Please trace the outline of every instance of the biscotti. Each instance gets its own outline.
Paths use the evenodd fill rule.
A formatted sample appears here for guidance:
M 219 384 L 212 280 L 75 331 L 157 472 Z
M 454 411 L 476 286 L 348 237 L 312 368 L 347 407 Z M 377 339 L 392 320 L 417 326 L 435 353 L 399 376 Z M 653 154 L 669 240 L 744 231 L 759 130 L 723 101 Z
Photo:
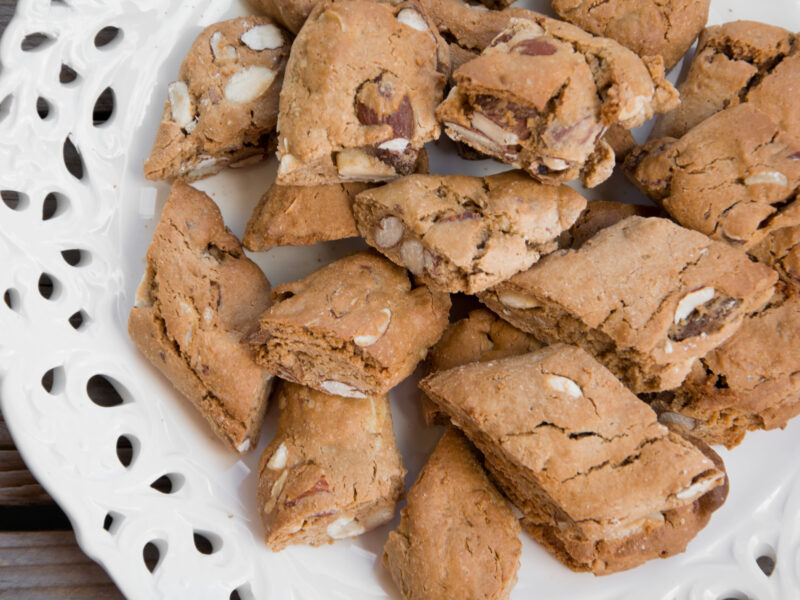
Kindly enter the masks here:
M 745 319 L 740 329 L 723 344 L 698 361 L 682 385 L 674 390 L 643 396 L 658 413 L 660 421 L 672 424 L 710 444 L 723 444 L 730 449 L 739 444 L 748 430 L 781 428 L 800 412 L 800 356 L 797 350 L 800 346 L 800 294 L 795 288 L 780 285 L 768 305 Z
M 161 371 L 201 412 L 217 436 L 237 452 L 247 451 L 257 444 L 273 377 L 255 362 L 254 355 L 242 338 L 269 304 L 270 285 L 261 270 L 245 256 L 239 241 L 224 225 L 218 208 L 208 196 L 183 183 L 174 183 L 147 254 L 147 271 L 138 291 L 136 304 L 130 313 L 128 331 L 133 341 L 153 365 Z
M 276 287 L 273 293 L 275 303 L 260 316 L 257 327 L 248 339 L 255 350 L 257 362 L 279 377 L 329 393 L 351 397 L 383 394 L 410 374 L 427 353 L 428 348 L 438 341 L 447 325 L 450 303 L 449 295 L 432 291 L 424 286 L 412 287 L 406 271 L 372 252 L 361 252 L 330 263 L 302 280 Z
M 467 365 L 428 376 L 419 385 L 448 414 L 485 456 L 486 464 L 503 491 L 522 512 L 526 530 L 572 570 L 606 574 L 631 568 L 651 559 L 679 553 L 707 521 L 711 511 L 699 511 L 699 502 L 727 482 L 725 473 L 691 443 L 658 423 L 654 412 L 630 392 L 591 356 L 577 347 L 557 344 L 523 356 Z
M 470 312 L 467 317 L 451 324 L 434 347 L 430 351 L 427 358 L 428 372 L 432 373 L 475 362 L 486 361 L 528 353 L 540 348 L 544 345 L 531 335 L 514 327 L 487 309 L 478 309 Z M 427 425 L 439 424 L 443 425 L 449 422 L 447 415 L 441 412 L 435 404 L 423 394 L 421 399 L 423 416 Z
M 274 551 L 296 544 L 319 545 L 361 534 L 389 521 L 394 517 L 396 504 L 403 496 L 405 471 L 395 443 L 388 397 L 384 395 L 361 398 L 346 398 L 326 394 L 290 382 L 281 382 L 276 398 L 280 409 L 277 433 L 260 458 L 258 478 L 258 504 L 268 547 Z
M 194 42 L 180 68 L 178 80 L 169 84 L 168 97 L 151 153 L 144 166 L 144 173 L 148 179 L 157 180 L 180 178 L 191 180 L 214 174 L 226 166 L 241 166 L 262 160 L 274 151 L 274 132 L 278 115 L 278 99 L 290 46 L 289 35 L 266 17 L 242 17 L 208 26 Z
M 743 102 L 753 103 L 770 115 L 780 127 L 800 137 L 800 114 L 793 99 L 800 71 L 800 58 L 794 33 L 780 27 L 752 21 L 735 21 L 707 28 L 701 34 L 696 52 L 685 80 L 678 86 L 682 103 L 677 109 L 659 117 L 650 135 L 651 140 L 667 137 L 679 138 L 713 114 Z
M 629 48 L 641 56 L 661 56 L 667 69 L 672 68 L 686 53 L 705 26 L 708 16 L 710 0 L 610 0 L 600 3 L 589 0 L 553 0 L 552 5 L 559 17 L 596 35 L 608 37 Z
M 615 162 L 613 150 L 602 138 L 605 128 L 615 124 L 630 128 L 640 125 L 655 113 L 668 111 L 678 105 L 677 92 L 665 79 L 660 58 L 642 60 L 631 51 L 606 38 L 597 38 L 576 27 L 526 11 L 526 18 L 512 18 L 507 26 L 477 58 L 464 64 L 453 75 L 456 85 L 436 111 L 447 135 L 499 160 L 525 170 L 537 180 L 551 184 L 580 178 L 587 187 L 597 185 L 611 175 Z
M 561 250 L 545 257 L 529 270 L 479 294 L 480 300 L 504 319 L 546 343 L 564 342 L 579 345 L 592 354 L 635 392 L 663 391 L 677 387 L 687 375 L 694 361 L 721 344 L 739 328 L 745 315 L 763 307 L 772 295 L 777 276 L 774 271 L 750 260 L 744 252 L 660 218 L 630 217 L 601 231 L 578 249 Z
M 521 551 L 520 527 L 509 503 L 497 490 L 487 476 L 473 447 L 457 429 L 449 428 L 444 434 L 409 492 L 407 505 L 401 512 L 401 520 L 396 530 L 391 532 L 384 548 L 383 562 L 405 600 L 506 600 L 515 584 Z
M 482 178 L 459 175 L 413 175 L 361 193 L 356 197 L 353 208 L 358 229 L 369 244 L 395 263 L 406 267 L 423 282 L 435 290 L 473 294 L 528 268 L 542 255 L 556 249 L 556 238 L 574 223 L 586 205 L 585 199 L 567 185 L 548 186 L 535 182 L 522 172 L 509 172 Z
M 652 141 L 631 153 L 626 159 L 625 168 L 639 188 L 662 206 L 680 224 L 749 251 L 783 274 L 789 283 L 796 283 L 787 273 L 798 260 L 795 251 L 780 239 L 800 235 L 800 204 L 795 197 L 800 184 L 800 139 L 782 130 L 769 115 L 748 102 L 715 114 L 690 131 L 679 140 L 668 138 Z
M 280 161 L 276 182 L 281 185 L 308 185 L 354 181 L 386 181 L 412 172 L 423 143 L 438 138 L 441 129 L 435 115 L 449 70 L 449 53 L 446 44 L 424 14 L 411 2 L 394 5 L 363 0 L 327 0 L 316 5 L 293 45 L 280 98 L 278 157 Z

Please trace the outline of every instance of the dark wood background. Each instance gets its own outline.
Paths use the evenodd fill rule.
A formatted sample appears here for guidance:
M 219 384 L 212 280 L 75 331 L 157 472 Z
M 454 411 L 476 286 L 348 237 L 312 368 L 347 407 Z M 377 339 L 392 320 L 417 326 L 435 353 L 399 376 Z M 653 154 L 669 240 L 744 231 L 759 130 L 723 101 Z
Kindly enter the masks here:
M 59 600 L 69 598 L 84 600 L 119 600 L 123 597 L 106 573 L 83 553 L 77 545 L 69 520 L 29 472 L 14 445 L 4 421 L 0 414 L 0 599 Z M 15 12 L 16 0 L 0 0 L 0 36 Z M 105 393 L 101 383 L 96 393 Z M 146 556 L 147 562 L 153 564 L 153 557 Z

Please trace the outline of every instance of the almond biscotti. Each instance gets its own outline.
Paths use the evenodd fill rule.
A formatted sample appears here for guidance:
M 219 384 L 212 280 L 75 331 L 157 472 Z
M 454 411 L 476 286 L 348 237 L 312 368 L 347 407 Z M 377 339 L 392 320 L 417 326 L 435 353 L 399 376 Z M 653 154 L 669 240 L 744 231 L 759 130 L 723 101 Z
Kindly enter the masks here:
M 448 428 L 409 492 L 407 505 L 401 512 L 401 520 L 396 530 L 391 532 L 384 548 L 383 564 L 389 571 L 403 598 L 407 600 L 436 600 L 448 598 L 463 600 L 506 600 L 515 585 L 522 546 L 519 539 L 520 527 L 509 503 L 496 489 L 481 466 L 480 458 L 470 443 L 455 428 Z
M 617 124 L 629 129 L 640 125 L 655 113 L 668 111 L 678 105 L 677 91 L 664 79 L 661 58 L 642 59 L 613 40 L 595 37 L 574 26 L 527 11 L 519 11 L 524 17 L 513 17 L 507 26 L 477 58 L 461 66 L 453 75 L 456 85 L 436 111 L 447 135 L 497 159 L 524 170 L 539 181 L 552 184 L 580 178 L 587 187 L 593 187 L 609 177 L 615 164 L 614 152 L 602 138 L 607 127 Z
M 467 317 L 451 324 L 434 347 L 430 350 L 427 360 L 429 373 L 438 372 L 474 362 L 481 362 L 529 353 L 544 346 L 531 335 L 514 327 L 487 309 L 478 309 L 470 312 Z M 423 416 L 427 425 L 446 425 L 450 419 L 429 399 L 423 394 L 421 399 Z
M 261 456 L 258 479 L 258 506 L 268 545 L 274 552 L 295 544 L 319 545 L 361 534 L 389 521 L 394 517 L 396 504 L 403 495 L 405 470 L 395 442 L 388 397 L 384 395 L 359 398 L 347 398 L 323 393 L 289 382 L 281 382 L 276 398 L 280 411 L 277 434 Z
M 147 254 L 147 271 L 138 291 L 136 304 L 130 313 L 128 328 L 131 338 L 140 350 L 204 416 L 217 436 L 237 452 L 245 452 L 257 444 L 273 378 L 266 370 L 256 364 L 253 353 L 242 338 L 270 303 L 270 285 L 260 268 L 245 256 L 239 241 L 224 225 L 219 209 L 209 197 L 180 181 L 173 186 Z
M 278 376 L 328 393 L 351 397 L 383 394 L 410 374 L 427 353 L 428 348 L 438 341 L 447 325 L 450 305 L 449 295 L 432 291 L 424 286 L 412 287 L 406 271 L 373 252 L 361 252 L 330 263 L 302 280 L 278 286 L 273 292 L 274 304 L 260 316 L 257 327 L 248 339 L 255 351 L 257 362 Z
M 544 254 L 556 249 L 556 238 L 573 224 L 586 205 L 585 199 L 567 185 L 547 186 L 537 182 L 520 172 L 508 172 L 482 178 L 460 175 L 414 175 L 360 193 L 352 206 L 359 231 L 369 244 L 395 263 L 406 267 L 423 282 L 436 290 L 474 294 L 528 268 Z
M 289 35 L 266 17 L 241 17 L 207 27 L 194 42 L 180 68 L 178 79 L 170 84 L 162 118 L 151 153 L 144 166 L 145 177 L 152 180 L 179 178 L 191 180 L 214 174 L 226 166 L 240 166 L 262 160 L 274 151 L 274 132 L 278 115 L 278 99 L 290 45 Z
M 800 413 L 800 356 L 797 351 L 800 346 L 800 292 L 789 286 L 779 285 L 772 299 L 762 310 L 747 316 L 739 330 L 723 344 L 696 362 L 684 383 L 675 390 L 642 396 L 659 414 L 659 421 L 672 424 L 710 444 L 723 444 L 729 448 L 739 445 L 748 430 L 783 428 L 789 420 Z
M 317 4 L 293 44 L 280 97 L 278 156 L 280 163 L 276 182 L 281 185 L 310 185 L 351 181 L 386 181 L 412 172 L 424 142 L 438 138 L 441 129 L 435 115 L 449 70 L 449 50 L 436 30 L 412 1 L 395 5 L 364 0 L 326 0 Z
M 578 249 L 561 250 L 545 257 L 530 269 L 480 294 L 480 300 L 504 319 L 546 343 L 564 342 L 579 345 L 596 357 L 631 389 L 638 393 L 673 389 L 684 380 L 694 361 L 721 344 L 739 328 L 745 315 L 763 307 L 772 295 L 777 276 L 771 269 L 750 260 L 744 252 L 660 218 L 630 217 L 601 231 Z
M 522 512 L 524 528 L 569 568 L 601 575 L 631 568 L 648 560 L 681 552 L 725 498 L 726 473 L 692 443 L 658 423 L 655 414 L 587 353 L 577 347 L 558 344 L 521 356 L 467 365 L 428 376 L 419 385 L 450 417 L 485 456 L 486 464 L 503 491 Z
M 792 240 L 800 237 L 800 204 L 796 195 L 800 187 L 800 139 L 781 129 L 768 114 L 749 102 L 720 112 L 705 120 L 678 140 L 667 138 L 652 141 L 633 151 L 626 159 L 625 168 L 640 189 L 663 207 L 680 224 L 741 248 L 778 271 L 788 283 L 798 285 L 800 248 L 795 248 Z

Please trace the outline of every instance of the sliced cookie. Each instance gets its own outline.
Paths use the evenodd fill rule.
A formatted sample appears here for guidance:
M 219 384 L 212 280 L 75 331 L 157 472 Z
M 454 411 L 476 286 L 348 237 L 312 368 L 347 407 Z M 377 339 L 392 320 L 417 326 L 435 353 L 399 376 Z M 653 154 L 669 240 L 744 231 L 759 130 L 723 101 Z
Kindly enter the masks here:
M 372 252 L 361 252 L 330 263 L 302 280 L 278 286 L 273 292 L 274 304 L 261 315 L 256 329 L 248 338 L 256 353 L 257 362 L 278 376 L 328 393 L 351 397 L 383 394 L 410 374 L 446 329 L 450 303 L 449 295 L 429 290 L 426 286 L 412 287 L 406 271 Z
M 270 284 L 258 266 L 247 258 L 238 240 L 224 225 L 219 209 L 207 195 L 179 182 L 173 185 L 147 254 L 147 271 L 137 293 L 137 301 L 129 316 L 128 331 L 133 341 L 142 352 L 204 416 L 217 436 L 237 452 L 245 452 L 257 444 L 273 378 L 266 370 L 256 364 L 254 354 L 242 339 L 270 303 Z
M 274 133 L 278 115 L 278 99 L 290 45 L 289 35 L 265 17 L 241 17 L 207 27 L 194 42 L 180 68 L 178 79 L 168 85 L 168 98 L 150 155 L 144 164 L 144 174 L 151 180 L 181 178 L 192 180 L 214 174 L 226 166 L 243 166 L 262 160 L 275 150 Z
M 310 185 L 354 181 L 386 181 L 412 172 L 423 144 L 438 137 L 441 130 L 435 115 L 449 70 L 449 52 L 445 43 L 419 7 L 414 2 L 404 2 L 395 6 L 366 0 L 327 0 L 317 4 L 293 45 L 280 100 L 280 135 L 278 143 L 279 166 L 277 180 L 279 185 Z
M 394 262 L 407 268 L 424 283 L 437 290 L 473 294 L 528 268 L 542 255 L 556 249 L 556 238 L 572 225 L 586 205 L 585 199 L 567 185 L 547 186 L 537 182 L 520 172 L 508 172 L 483 178 L 460 175 L 413 175 L 361 193 L 356 197 L 353 208 L 358 228 L 368 243 Z
M 770 300 L 777 276 L 771 269 L 750 260 L 744 252 L 677 225 L 666 219 L 633 216 L 602 230 L 578 249 L 561 250 L 545 257 L 530 269 L 480 294 L 479 298 L 493 311 L 514 325 L 546 343 L 564 342 L 579 345 L 592 354 L 635 392 L 663 391 L 677 387 L 688 374 L 693 362 L 721 344 L 739 328 L 746 314 L 758 310 Z
M 383 564 L 389 571 L 403 598 L 409 600 L 437 600 L 447 598 L 463 600 L 506 600 L 515 584 L 522 547 L 519 539 L 520 527 L 510 504 L 496 489 L 483 469 L 479 455 L 459 431 L 451 428 L 446 431 L 409 492 L 407 505 L 401 512 L 401 520 L 396 530 L 391 532 L 384 548 Z

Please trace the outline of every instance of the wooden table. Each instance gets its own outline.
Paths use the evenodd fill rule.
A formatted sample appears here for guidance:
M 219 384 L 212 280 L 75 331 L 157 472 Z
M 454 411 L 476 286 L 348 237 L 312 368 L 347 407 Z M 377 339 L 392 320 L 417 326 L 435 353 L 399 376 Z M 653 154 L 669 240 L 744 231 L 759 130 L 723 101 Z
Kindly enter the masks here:
M 0 599 L 51 600 L 70 598 L 85 600 L 115 600 L 124 598 L 104 570 L 86 556 L 77 545 L 69 520 L 28 471 L 11 438 L 5 423 L 0 414 Z M 16 0 L 0 0 L 0 36 L 14 13 Z

